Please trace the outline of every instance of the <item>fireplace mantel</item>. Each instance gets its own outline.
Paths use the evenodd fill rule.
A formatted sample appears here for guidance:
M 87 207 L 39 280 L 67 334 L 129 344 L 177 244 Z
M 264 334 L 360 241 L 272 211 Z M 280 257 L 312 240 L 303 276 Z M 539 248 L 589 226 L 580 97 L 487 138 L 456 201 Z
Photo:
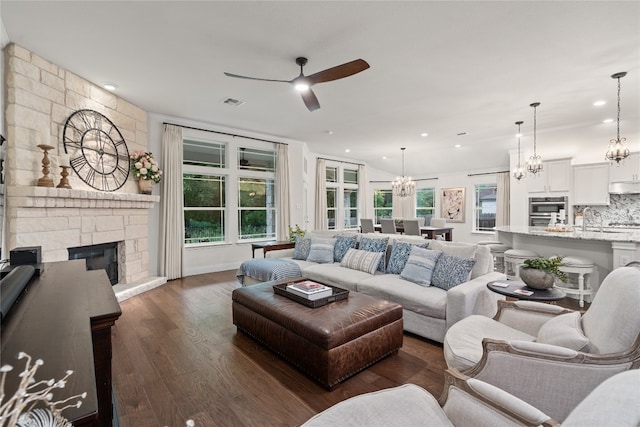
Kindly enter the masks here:
M 115 208 L 130 209 L 134 208 L 147 209 L 153 208 L 155 203 L 160 202 L 160 196 L 140 194 L 109 192 L 102 192 L 83 190 L 29 186 L 7 186 L 7 195 L 11 200 L 11 207 L 56 208 Z

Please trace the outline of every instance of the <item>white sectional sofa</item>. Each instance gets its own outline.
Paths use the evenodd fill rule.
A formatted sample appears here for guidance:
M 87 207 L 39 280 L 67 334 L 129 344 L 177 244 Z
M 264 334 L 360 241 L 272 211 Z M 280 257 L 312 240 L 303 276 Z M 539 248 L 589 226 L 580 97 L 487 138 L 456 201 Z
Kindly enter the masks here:
M 386 256 L 388 262 L 395 241 L 410 243 L 430 243 L 433 249 L 456 255 L 461 250 L 473 252 L 476 262 L 467 281 L 447 290 L 432 286 L 423 286 L 404 279 L 398 274 L 385 273 L 378 271 L 374 274 L 343 267 L 337 262 L 323 264 L 291 258 L 293 251 L 268 252 L 270 256 L 293 261 L 299 265 L 303 275 L 310 279 L 395 302 L 403 306 L 404 330 L 435 341 L 443 342 L 446 331 L 456 322 L 472 314 L 493 316 L 497 308 L 497 300 L 505 298 L 488 290 L 486 283 L 507 278 L 504 274 L 493 271 L 493 259 L 487 247 L 463 243 L 428 240 L 418 237 L 373 233 L 358 235 L 358 242 L 364 236 L 376 238 L 388 237 Z M 330 237 L 337 234 L 324 232 L 320 234 L 314 232 L 311 237 Z

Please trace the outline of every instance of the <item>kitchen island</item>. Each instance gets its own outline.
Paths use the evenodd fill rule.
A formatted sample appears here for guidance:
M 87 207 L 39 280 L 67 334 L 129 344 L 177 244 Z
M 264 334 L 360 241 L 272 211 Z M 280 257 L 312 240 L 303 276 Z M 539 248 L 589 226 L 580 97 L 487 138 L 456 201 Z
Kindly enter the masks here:
M 587 258 L 593 261 L 596 266 L 596 272 L 591 278 L 591 286 L 596 292 L 603 278 L 613 269 L 634 260 L 640 260 L 640 229 L 605 228 L 601 231 L 592 229 L 583 232 L 578 227 L 572 231 L 558 232 L 547 232 L 544 227 L 512 226 L 496 227 L 497 237 L 502 243 L 516 249 L 527 249 L 546 257 L 555 256 L 575 256 Z

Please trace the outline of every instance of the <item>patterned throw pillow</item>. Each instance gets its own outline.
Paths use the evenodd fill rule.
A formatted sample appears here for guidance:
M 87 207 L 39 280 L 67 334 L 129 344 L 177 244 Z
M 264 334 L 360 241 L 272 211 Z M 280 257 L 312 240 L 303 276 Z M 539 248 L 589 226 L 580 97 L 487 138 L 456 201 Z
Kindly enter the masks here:
M 437 261 L 442 254 L 442 252 L 425 249 L 413 246 L 405 266 L 400 275 L 401 278 L 418 284 L 425 287 L 430 285 L 433 272 Z
M 294 252 L 291 258 L 301 260 L 306 260 L 308 257 L 311 245 L 311 237 L 305 237 L 297 236 L 296 239 Z
M 349 248 L 355 248 L 357 239 L 357 235 L 353 233 L 351 234 L 344 234 L 336 236 L 336 241 L 334 249 L 334 262 L 341 262 L 343 258 L 347 252 Z
M 334 255 L 334 248 L 336 239 L 331 238 L 311 238 L 311 247 L 306 261 L 310 261 L 320 263 L 333 263 Z
M 379 252 L 386 253 L 387 246 L 388 242 L 388 237 L 381 238 L 363 237 L 362 238 L 358 249 L 373 252 Z M 384 255 L 381 259 L 377 269 L 382 272 L 386 271 L 385 270 L 385 258 Z
M 387 265 L 386 272 L 392 274 L 400 274 L 405 266 L 411 251 L 412 246 L 416 246 L 425 249 L 429 247 L 429 243 L 416 244 L 410 243 L 399 242 L 395 242 L 393 246 L 390 258 Z
M 441 289 L 448 290 L 456 286 L 469 280 L 471 271 L 476 261 L 475 258 L 462 258 L 445 253 L 444 252 L 437 262 L 432 277 L 432 285 Z
M 351 269 L 366 272 L 370 274 L 374 274 L 384 253 L 380 252 L 373 252 L 354 249 L 350 248 L 342 259 L 340 266 Z

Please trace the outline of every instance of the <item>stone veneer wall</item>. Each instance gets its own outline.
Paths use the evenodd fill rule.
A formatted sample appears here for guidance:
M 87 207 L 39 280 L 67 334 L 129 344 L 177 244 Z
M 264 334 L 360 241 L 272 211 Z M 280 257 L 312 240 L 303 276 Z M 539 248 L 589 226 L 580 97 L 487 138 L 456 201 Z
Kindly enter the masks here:
M 77 109 L 91 109 L 102 113 L 117 125 L 126 141 L 130 153 L 147 148 L 147 113 L 138 107 L 78 76 L 15 44 L 5 47 L 6 79 L 6 97 L 5 120 L 7 135 L 6 191 L 7 195 L 7 237 L 8 248 L 37 245 L 42 246 L 44 262 L 68 260 L 66 248 L 71 247 L 121 241 L 119 256 L 121 282 L 127 283 L 148 277 L 148 209 L 159 201 L 159 196 L 138 195 L 136 182 L 131 178 L 118 192 L 103 192 L 93 189 L 72 174 L 69 178 L 73 190 L 39 187 L 34 186 L 42 173 L 42 151 L 36 146 L 50 138 L 50 144 L 56 147 L 50 151 L 51 175 L 56 186 L 60 179 L 59 156 L 64 153 L 62 135 L 66 119 Z

